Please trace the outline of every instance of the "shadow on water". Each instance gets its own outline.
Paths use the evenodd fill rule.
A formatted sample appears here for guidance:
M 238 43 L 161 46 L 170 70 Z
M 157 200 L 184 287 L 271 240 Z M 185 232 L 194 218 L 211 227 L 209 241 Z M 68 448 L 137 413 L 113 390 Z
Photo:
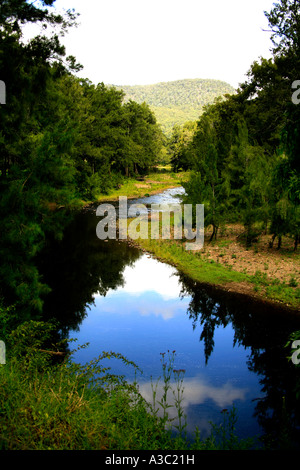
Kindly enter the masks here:
M 51 292 L 44 300 L 44 314 L 46 318 L 58 318 L 66 335 L 70 329 L 76 330 L 87 314 L 87 308 L 94 303 L 94 295 L 97 291 L 104 297 L 109 289 L 115 289 L 124 284 L 123 272 L 126 266 L 131 265 L 142 255 L 138 249 L 130 247 L 125 243 L 111 240 L 109 242 L 101 241 L 96 237 L 95 227 L 96 217 L 90 213 L 82 213 L 77 215 L 65 231 L 62 241 L 48 239 L 47 244 L 39 260 L 39 266 L 45 283 L 51 288 Z
M 288 351 L 285 346 L 289 335 L 294 331 L 300 329 L 300 317 L 281 308 L 270 307 L 262 303 L 196 283 L 180 273 L 176 273 L 181 287 L 180 297 L 188 297 L 189 301 L 186 315 L 195 334 L 199 329 L 199 342 L 203 342 L 205 362 L 207 365 L 214 351 L 216 330 L 231 325 L 234 332 L 234 344 L 248 351 L 247 367 L 249 371 L 257 375 L 262 394 L 255 404 L 254 415 L 262 430 L 266 444 L 271 448 L 297 446 L 300 441 L 300 410 L 295 391 L 299 374 L 294 365 L 287 360 Z M 123 286 L 125 282 L 124 272 L 126 267 L 133 266 L 143 256 L 142 252 L 126 243 L 114 240 L 102 241 L 95 236 L 95 228 L 98 221 L 93 211 L 79 213 L 66 230 L 63 241 L 49 240 L 38 262 L 45 281 L 53 291 L 45 298 L 44 313 L 46 319 L 55 318 L 60 322 L 62 335 L 67 338 L 70 331 L 79 331 L 82 323 L 89 314 L 89 309 L 94 305 L 96 292 L 102 297 Z
M 263 440 L 266 446 L 290 448 L 299 448 L 300 438 L 300 404 L 295 392 L 299 385 L 299 372 L 291 362 L 287 361 L 288 351 L 286 345 L 290 333 L 299 329 L 299 316 L 286 309 L 278 308 L 261 302 L 230 293 L 225 293 L 209 287 L 202 288 L 184 276 L 179 275 L 182 281 L 184 294 L 189 293 L 192 299 L 187 312 L 195 330 L 200 324 L 202 328 L 200 339 L 204 341 L 205 349 L 205 360 L 208 361 L 214 349 L 214 334 L 216 329 L 231 324 L 234 332 L 234 345 L 241 346 L 249 351 L 247 363 L 248 369 L 258 376 L 263 397 L 257 400 L 254 415 L 265 434 Z

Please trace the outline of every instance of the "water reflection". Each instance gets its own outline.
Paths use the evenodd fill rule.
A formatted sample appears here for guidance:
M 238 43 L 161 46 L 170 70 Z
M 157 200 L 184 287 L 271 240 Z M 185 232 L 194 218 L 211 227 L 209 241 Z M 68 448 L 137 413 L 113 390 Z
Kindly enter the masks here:
M 124 278 L 126 279 L 126 283 L 117 291 L 122 292 L 126 292 L 129 294 L 139 294 L 148 291 L 153 291 L 159 294 L 164 300 L 174 298 L 178 299 L 178 292 L 180 291 L 181 283 L 178 277 L 177 270 L 163 263 L 157 263 L 157 260 L 152 259 L 150 255 L 142 255 L 134 264 L 134 266 L 126 266 L 124 272 Z
M 122 271 L 126 282 L 116 289 L 110 289 L 104 297 L 98 293 L 94 295 L 94 303 L 88 315 L 80 326 L 79 334 L 75 334 L 79 344 L 91 343 L 89 348 L 80 350 L 74 358 L 83 364 L 99 355 L 103 349 L 121 352 L 143 369 L 143 375 L 138 377 L 141 391 L 147 399 L 151 399 L 151 376 L 155 379 L 161 375 L 160 351 L 176 350 L 175 368 L 185 369 L 185 388 L 183 405 L 188 416 L 189 431 L 201 422 L 201 433 L 210 429 L 203 415 L 208 415 L 208 421 L 221 421 L 221 409 L 235 404 L 246 421 L 246 426 L 255 434 L 259 432 L 259 427 L 253 416 L 255 405 L 250 400 L 263 397 L 256 375 L 250 373 L 246 364 L 248 353 L 245 349 L 233 348 L 234 332 L 230 322 L 214 324 L 214 329 L 208 329 L 212 333 L 201 338 L 201 330 L 196 323 L 196 316 L 200 319 L 200 312 L 194 312 L 194 322 L 188 321 L 187 311 L 191 317 L 191 309 L 199 295 L 203 300 L 205 291 L 197 290 L 197 285 L 192 292 L 189 286 L 184 284 L 184 280 L 176 270 L 145 255 L 141 255 L 134 265 L 128 266 Z M 115 373 L 126 375 L 129 380 L 134 380 L 134 370 L 129 370 L 121 363 L 104 362 L 105 366 L 112 366 Z M 207 349 L 206 343 L 210 341 L 215 338 L 214 354 L 208 360 L 204 353 Z M 245 423 L 240 423 L 240 433 L 245 432 Z M 222 311 L 222 303 L 220 298 L 217 304 Z M 211 298 L 206 292 L 205 299 Z M 217 306 L 214 310 L 217 318 Z
M 185 378 L 184 382 L 183 399 L 181 405 L 186 413 L 189 414 L 189 410 L 194 410 L 197 408 L 205 407 L 209 408 L 208 403 L 211 403 L 214 409 L 223 410 L 231 407 L 234 402 L 245 402 L 248 392 L 247 388 L 240 388 L 228 381 L 220 386 L 210 383 L 206 377 L 196 376 L 198 377 Z M 141 393 L 150 404 L 153 400 L 153 387 L 155 386 L 157 403 L 161 402 L 164 392 L 162 382 L 158 382 L 157 388 L 152 381 L 140 383 L 139 389 Z M 178 413 L 177 413 L 173 391 L 176 395 L 177 383 L 173 381 L 170 383 L 171 391 L 168 396 L 168 403 L 170 407 L 168 411 L 169 417 L 177 424 Z M 210 430 L 210 426 L 202 418 L 201 414 L 198 412 L 198 420 L 200 424 L 196 423 L 201 431 L 201 437 L 208 437 Z M 187 432 L 192 435 L 195 430 L 195 423 L 188 419 L 187 422 Z M 159 415 L 163 415 L 163 411 L 158 404 L 158 409 Z M 220 414 L 216 420 L 220 421 Z
M 183 194 L 184 195 L 185 191 L 183 187 L 178 187 L 174 188 L 171 188 L 163 192 L 158 194 L 136 199 L 129 201 L 130 204 L 143 204 L 149 206 L 147 205 L 154 204 L 174 204 L 181 203 L 182 199 Z
M 148 397 L 150 393 L 150 376 L 157 377 L 161 376 L 160 351 L 176 350 L 176 368 L 186 369 L 184 403 L 190 427 L 198 425 L 203 434 L 209 430 L 209 421 L 220 422 L 222 408 L 237 405 L 239 420 L 237 431 L 241 437 L 258 433 L 267 436 L 266 442 L 275 447 L 283 436 L 287 436 L 286 442 L 299 442 L 299 404 L 295 396 L 296 374 L 295 366 L 287 361 L 286 341 L 290 333 L 300 328 L 299 318 L 281 309 L 269 308 L 265 305 L 205 286 L 198 285 L 178 272 L 173 268 L 155 260 L 124 242 L 99 240 L 95 235 L 95 228 L 98 220 L 92 210 L 79 215 L 69 226 L 62 241 L 49 240 L 46 248 L 39 261 L 44 280 L 53 290 L 45 300 L 45 318 L 55 317 L 61 322 L 62 335 L 77 337 L 80 344 L 90 342 L 90 347 L 79 352 L 76 360 L 84 363 L 97 356 L 105 349 L 120 352 L 138 364 L 144 372 L 140 380 L 142 392 Z M 131 381 L 131 373 L 115 363 L 115 373 L 126 373 Z
M 111 243 L 102 242 L 95 236 L 96 216 L 90 213 L 81 213 L 70 223 L 65 232 L 63 240 L 60 241 L 48 238 L 46 246 L 38 261 L 39 267 L 45 283 L 53 290 L 44 300 L 44 314 L 46 318 L 58 318 L 66 335 L 70 328 L 75 331 L 87 314 L 87 310 L 94 302 L 94 293 L 97 292 L 104 296 L 108 291 L 124 284 L 123 272 L 126 266 L 130 266 L 142 255 L 137 249 L 130 247 L 125 243 L 109 241 Z
M 206 364 L 216 345 L 216 337 L 215 332 L 217 328 L 225 328 L 230 324 L 234 330 L 233 345 L 241 347 L 248 351 L 246 364 L 249 371 L 254 373 L 258 379 L 261 393 L 260 399 L 254 398 L 256 404 L 254 415 L 265 433 L 264 442 L 270 446 L 284 445 L 286 447 L 298 446 L 300 442 L 300 407 L 295 392 L 297 387 L 298 373 L 293 364 L 287 361 L 288 352 L 285 346 L 290 333 L 299 329 L 299 317 L 281 308 L 270 307 L 254 300 L 238 301 L 235 295 L 225 295 L 210 288 L 194 290 L 193 283 L 184 278 L 184 295 L 187 291 L 193 296 L 188 309 L 189 317 L 193 323 L 193 328 L 202 327 L 200 340 L 204 340 Z

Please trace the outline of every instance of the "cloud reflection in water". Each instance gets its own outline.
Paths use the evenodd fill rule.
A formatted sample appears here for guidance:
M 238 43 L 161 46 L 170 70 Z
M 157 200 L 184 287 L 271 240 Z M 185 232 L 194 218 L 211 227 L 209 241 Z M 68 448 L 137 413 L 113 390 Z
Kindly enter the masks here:
M 182 404 L 185 409 L 190 405 L 202 404 L 211 399 L 218 407 L 223 408 L 230 407 L 234 401 L 239 400 L 243 401 L 246 398 L 247 388 L 237 388 L 228 381 L 221 386 L 215 386 L 209 383 L 205 378 L 198 376 L 199 377 L 185 378 L 183 383 L 184 389 L 183 400 Z M 151 382 L 140 383 L 139 389 L 144 398 L 151 402 L 152 400 L 152 393 Z M 163 382 L 159 382 L 157 390 L 157 400 L 160 401 L 163 391 Z M 171 385 L 173 390 L 177 389 L 174 381 Z M 170 404 L 174 404 L 170 399 Z M 169 396 L 172 397 L 172 391 Z
M 111 296 L 117 293 L 126 293 L 136 295 L 149 291 L 155 292 L 161 295 L 163 300 L 174 299 L 178 299 L 181 288 L 180 283 L 176 274 L 176 269 L 168 265 L 151 258 L 149 255 L 144 255 L 135 262 L 134 266 L 126 266 L 124 273 L 125 285 L 116 291 L 109 291 L 109 295 Z M 99 294 L 94 295 L 98 296 Z

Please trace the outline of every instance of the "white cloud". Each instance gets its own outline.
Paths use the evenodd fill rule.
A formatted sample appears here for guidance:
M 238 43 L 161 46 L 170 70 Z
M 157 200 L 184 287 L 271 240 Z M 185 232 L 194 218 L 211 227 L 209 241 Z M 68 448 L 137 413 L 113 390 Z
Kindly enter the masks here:
M 145 255 L 136 261 L 134 267 L 126 266 L 124 273 L 124 277 L 126 281 L 125 286 L 118 291 L 121 292 L 126 292 L 132 294 L 139 294 L 148 291 L 156 292 L 165 300 L 178 298 L 180 291 L 180 284 L 177 276 L 176 275 L 176 269 L 166 264 L 160 262 L 152 258 L 148 255 Z
M 182 404 L 183 408 L 187 409 L 189 405 L 199 405 L 204 403 L 208 400 L 212 400 L 214 404 L 222 409 L 231 407 L 234 401 L 239 400 L 244 401 L 246 398 L 247 389 L 234 386 L 228 381 L 219 387 L 209 383 L 207 379 L 200 377 L 184 378 L 183 385 L 184 388 Z M 142 395 L 148 402 L 152 403 L 153 395 L 153 384 L 150 382 L 147 382 L 139 384 L 139 390 Z M 156 393 L 157 404 L 160 401 L 164 392 L 164 383 L 158 382 Z M 174 407 L 174 399 L 172 389 L 176 393 L 177 387 L 177 383 L 173 382 L 170 384 L 172 390 L 169 393 L 169 397 L 168 404 Z M 170 415 L 171 418 L 177 415 L 177 412 L 175 408 L 170 408 Z
M 126 266 L 123 274 L 125 281 L 124 287 L 120 287 L 116 290 L 110 290 L 107 296 L 119 295 L 123 293 L 126 293 L 137 296 L 146 292 L 154 292 L 160 295 L 163 300 L 177 299 L 180 293 L 181 285 L 176 274 L 176 269 L 166 264 L 153 259 L 150 255 L 144 255 L 136 261 L 133 266 Z M 95 298 L 100 296 L 100 294 L 96 293 Z
M 145 254 L 134 263 L 134 266 L 127 266 L 123 274 L 125 281 L 125 285 L 115 290 L 110 290 L 104 298 L 98 293 L 94 294 L 95 301 L 106 312 L 113 312 L 116 308 L 114 301 L 122 303 L 122 313 L 125 314 L 132 311 L 132 305 L 138 305 L 139 314 L 143 316 L 150 316 L 148 315 L 160 316 L 165 320 L 169 320 L 174 317 L 179 310 L 178 305 L 178 301 L 181 291 L 181 285 L 176 273 L 176 269 L 166 264 L 156 260 Z M 190 299 L 188 296 L 182 302 L 181 307 L 185 312 L 188 307 Z M 149 302 L 148 292 L 152 301 Z

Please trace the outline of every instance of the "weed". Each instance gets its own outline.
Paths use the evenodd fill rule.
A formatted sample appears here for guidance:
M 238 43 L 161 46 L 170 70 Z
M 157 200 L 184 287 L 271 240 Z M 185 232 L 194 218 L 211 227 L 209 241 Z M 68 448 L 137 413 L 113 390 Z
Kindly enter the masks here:
M 230 240 L 221 240 L 218 242 L 218 246 L 221 247 L 227 247 L 233 242 Z M 220 234 L 221 236 L 225 234 L 221 232 Z
M 1 391 L 0 398 L 1 421 L 0 446 L 1 450 L 82 450 L 119 449 L 123 450 L 216 449 L 213 437 L 201 442 L 197 428 L 193 442 L 185 437 L 186 420 L 183 404 L 183 388 L 184 369 L 174 369 L 175 351 L 161 354 L 163 384 L 161 397 L 157 397 L 157 384 L 153 389 L 153 406 L 144 399 L 140 393 L 137 381 L 129 384 L 123 377 L 112 373 L 110 367 L 102 365 L 104 360 L 116 359 L 141 372 L 138 366 L 121 354 L 113 352 L 102 352 L 98 358 L 84 365 L 75 364 L 72 360 L 73 352 L 61 363 L 51 364 L 35 353 L 35 346 L 45 348 L 42 331 L 44 326 L 46 343 L 48 343 L 48 325 L 37 322 L 37 335 L 30 340 L 31 353 L 27 352 L 23 361 L 21 340 L 18 344 L 15 357 L 11 355 L 5 367 L 0 368 Z M 17 327 L 17 335 L 13 330 L 12 337 L 21 339 L 23 331 L 34 330 L 34 321 Z M 175 407 L 177 411 L 177 421 L 170 417 L 170 409 Z M 23 353 L 28 345 L 25 340 Z M 173 398 L 172 406 L 170 402 L 170 394 Z M 176 430 L 175 437 L 170 431 Z M 159 417 L 159 406 L 162 413 Z M 30 359 L 31 355 L 33 359 L 32 365 Z
M 297 287 L 298 285 L 298 284 L 295 278 L 293 277 L 295 276 L 291 276 L 290 280 L 288 285 L 291 287 Z
M 212 427 L 213 431 L 214 441 L 216 448 L 224 450 L 234 450 L 251 448 L 254 443 L 254 438 L 244 439 L 246 440 L 239 441 L 236 435 L 236 431 L 235 427 L 237 420 L 237 415 L 235 407 L 230 410 L 226 409 L 222 410 L 223 421 L 221 425 L 218 426 L 212 423 Z

